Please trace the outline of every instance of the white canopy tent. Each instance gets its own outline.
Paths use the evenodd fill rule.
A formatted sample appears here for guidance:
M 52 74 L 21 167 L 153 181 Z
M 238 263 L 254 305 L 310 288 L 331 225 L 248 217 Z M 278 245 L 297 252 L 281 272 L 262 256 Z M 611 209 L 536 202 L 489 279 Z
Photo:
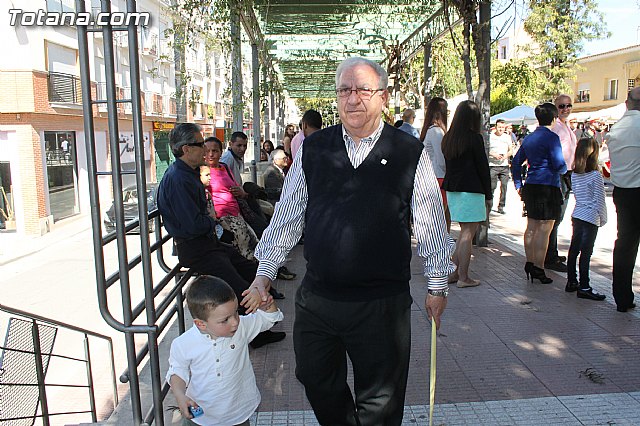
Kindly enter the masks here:
M 517 124 L 521 124 L 530 125 L 538 123 L 534 112 L 534 108 L 529 106 L 524 105 L 520 105 L 516 107 L 502 113 L 491 116 L 490 121 L 491 123 L 495 123 L 499 119 L 501 119 L 508 123 Z
M 580 122 L 588 121 L 596 119 L 605 121 L 610 122 L 614 122 L 618 121 L 627 110 L 625 102 L 623 102 L 615 106 L 595 111 L 579 112 L 570 114 L 570 119 L 575 118 Z

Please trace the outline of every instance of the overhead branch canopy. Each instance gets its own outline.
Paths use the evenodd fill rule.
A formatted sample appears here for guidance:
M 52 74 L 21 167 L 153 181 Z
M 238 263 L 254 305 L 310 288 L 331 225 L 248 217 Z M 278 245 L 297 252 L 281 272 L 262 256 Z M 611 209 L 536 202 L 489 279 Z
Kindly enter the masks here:
M 253 0 L 253 6 L 258 28 L 275 66 L 279 73 L 285 89 L 291 98 L 330 98 L 335 96 L 335 71 L 339 62 L 348 56 L 360 56 L 382 63 L 386 62 L 389 69 L 395 63 L 404 63 L 407 57 L 416 53 L 417 46 L 440 36 L 446 32 L 447 21 L 440 0 L 312 0 Z M 450 16 L 456 15 L 452 10 Z

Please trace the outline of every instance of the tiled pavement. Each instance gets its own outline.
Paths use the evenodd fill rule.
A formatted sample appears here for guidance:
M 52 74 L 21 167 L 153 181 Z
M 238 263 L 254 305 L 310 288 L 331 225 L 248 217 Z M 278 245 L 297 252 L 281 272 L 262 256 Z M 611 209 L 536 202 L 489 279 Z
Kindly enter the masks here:
M 551 285 L 531 284 L 524 277 L 522 248 L 510 238 L 493 234 L 488 248 L 475 248 L 471 271 L 483 281 L 477 288 L 452 289 L 438 339 L 436 404 L 434 414 L 434 425 L 529 425 L 552 424 L 580 425 L 615 424 L 640 425 L 640 316 L 638 312 L 618 313 L 610 299 L 609 280 L 596 274 L 592 276 L 593 286 L 609 295 L 605 303 L 582 300 L 564 292 L 565 275 L 550 272 L 555 282 Z M 252 359 L 263 400 L 251 423 L 258 425 L 317 425 L 300 385 L 295 378 L 291 334 L 294 291 L 299 284 L 298 280 L 277 282 L 277 288 L 288 296 L 280 305 L 287 318 L 277 329 L 289 332 L 285 341 L 252 352 Z M 430 328 L 423 305 L 425 294 L 419 258 L 414 258 L 412 265 L 413 278 L 411 287 L 414 303 L 412 310 L 412 350 L 405 413 L 405 424 L 428 424 Z M 302 275 L 304 268 L 300 246 L 291 255 L 290 269 Z
M 473 288 L 452 288 L 438 339 L 436 403 L 434 413 L 434 425 L 640 425 L 640 312 L 617 313 L 611 299 L 610 279 L 592 272 L 592 286 L 609 296 L 605 302 L 582 300 L 564 292 L 565 275 L 549 272 L 554 281 L 551 285 L 532 284 L 526 281 L 523 270 L 524 261 L 521 236 L 512 227 L 496 225 L 491 231 L 489 248 L 474 248 L 471 269 L 474 276 L 481 279 L 483 285 Z M 288 267 L 299 275 L 295 281 L 278 281 L 275 286 L 288 297 L 278 304 L 285 314 L 285 320 L 274 329 L 288 332 L 285 341 L 250 351 L 263 401 L 251 420 L 251 425 L 313 425 L 317 423 L 294 372 L 295 365 L 292 347 L 293 299 L 304 271 L 301 245 L 292 250 Z M 404 424 L 428 425 L 430 326 L 423 307 L 425 295 L 420 260 L 414 257 L 412 264 L 412 351 L 406 402 Z M 130 415 L 124 409 L 110 419 L 109 424 L 131 424 Z M 167 414 L 165 424 L 179 424 L 179 418 Z M 169 397 L 165 407 L 174 403 Z

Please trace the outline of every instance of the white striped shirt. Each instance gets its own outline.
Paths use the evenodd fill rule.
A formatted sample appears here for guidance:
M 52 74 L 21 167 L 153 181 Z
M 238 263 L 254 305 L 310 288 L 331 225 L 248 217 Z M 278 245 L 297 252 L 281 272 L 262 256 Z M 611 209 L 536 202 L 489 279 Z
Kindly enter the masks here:
M 576 202 L 572 217 L 591 223 L 597 226 L 603 226 L 607 221 L 607 212 L 603 176 L 599 171 L 591 171 L 591 172 L 579 174 L 574 172 L 571 176 L 572 189 Z
M 435 290 L 447 288 L 447 276 L 455 270 L 455 265 L 450 261 L 455 245 L 450 236 L 446 231 L 446 225 L 440 192 L 427 151 L 423 150 L 417 166 L 411 203 L 411 207 L 414 221 L 414 233 L 418 242 L 417 253 L 424 261 L 424 272 L 429 289 Z M 255 250 L 255 257 L 260 261 L 257 274 L 274 280 L 278 267 L 283 264 L 289 251 L 296 245 L 302 234 L 304 227 L 304 221 L 308 198 L 307 186 L 302 163 L 303 144 L 299 150 L 286 177 L 280 200 L 276 203 L 274 215 Z M 348 156 L 354 168 L 360 166 L 377 142 L 382 132 L 384 125 L 383 121 L 371 136 L 361 139 L 359 145 L 349 136 L 343 126 L 342 131 Z

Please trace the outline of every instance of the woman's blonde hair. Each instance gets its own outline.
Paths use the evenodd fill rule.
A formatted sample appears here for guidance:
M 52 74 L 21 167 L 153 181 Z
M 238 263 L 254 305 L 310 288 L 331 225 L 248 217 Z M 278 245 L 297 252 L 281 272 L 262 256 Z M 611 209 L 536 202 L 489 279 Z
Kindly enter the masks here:
M 586 137 L 579 140 L 576 147 L 574 165 L 574 172 L 579 174 L 586 173 L 593 171 L 600 170 L 598 162 L 599 150 L 599 146 L 595 139 L 588 137 Z

